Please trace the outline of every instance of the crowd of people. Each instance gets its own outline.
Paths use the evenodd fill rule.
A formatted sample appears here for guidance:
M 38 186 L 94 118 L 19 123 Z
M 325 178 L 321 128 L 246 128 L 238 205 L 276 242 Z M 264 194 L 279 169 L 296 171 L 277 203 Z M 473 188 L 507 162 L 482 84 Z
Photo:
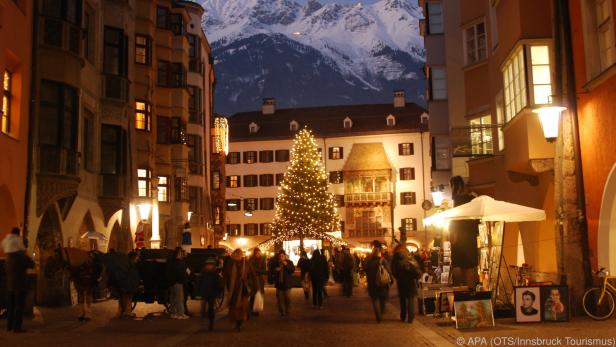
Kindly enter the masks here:
M 324 250 L 314 249 L 310 257 L 303 251 L 297 264 L 306 302 L 312 298 L 312 306 L 316 309 L 323 309 L 328 294 L 326 289 L 328 282 L 332 280 L 341 283 L 343 297 L 352 297 L 354 287 L 358 285 L 359 278 L 365 278 L 368 292 L 371 299 L 376 321 L 381 323 L 392 284 L 396 281 L 400 300 L 400 321 L 412 323 L 414 316 L 414 304 L 417 293 L 417 282 L 422 272 L 421 258 L 410 253 L 404 245 L 397 245 L 391 254 L 383 250 L 383 245 L 375 240 L 372 244 L 372 253 L 366 256 L 351 253 L 347 247 L 333 248 L 331 254 Z M 201 317 L 209 319 L 208 329 L 213 331 L 218 301 L 224 295 L 224 304 L 238 332 L 246 320 L 258 316 L 263 311 L 266 282 L 275 288 L 278 313 L 283 317 L 289 316 L 291 311 L 291 290 L 296 282 L 294 275 L 296 267 L 283 249 L 268 260 L 259 248 L 255 248 L 248 258 L 240 248 L 219 257 L 207 257 L 199 274 L 198 288 L 193 288 L 201 299 Z M 7 258 L 6 263 L 8 297 L 7 314 L 7 331 L 22 332 L 22 321 L 25 297 L 28 289 L 26 285 L 26 270 L 35 265 L 26 253 L 19 229 L 15 228 L 1 243 Z M 190 315 L 187 304 L 190 282 L 185 250 L 177 247 L 165 267 L 166 277 L 169 282 L 168 312 L 171 319 L 188 319 Z M 125 275 L 120 278 L 109 276 L 108 285 L 118 302 L 118 318 L 133 318 L 133 298 L 139 287 L 141 281 L 138 269 L 139 252 L 133 251 L 128 254 L 128 263 L 123 265 Z

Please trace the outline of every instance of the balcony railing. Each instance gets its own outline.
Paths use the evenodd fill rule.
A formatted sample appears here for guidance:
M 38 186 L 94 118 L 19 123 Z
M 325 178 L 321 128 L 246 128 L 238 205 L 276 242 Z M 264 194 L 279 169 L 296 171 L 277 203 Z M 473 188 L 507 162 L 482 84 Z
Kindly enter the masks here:
M 38 164 L 39 162 L 38 169 L 39 173 L 48 174 L 54 174 L 72 176 L 78 176 L 79 167 L 78 166 L 78 159 L 79 153 L 75 151 L 68 149 L 50 145 L 40 145 L 39 147 Z
M 374 203 L 391 203 L 392 199 L 392 192 L 365 192 L 363 193 L 351 193 L 345 194 L 345 199 L 344 197 L 345 204 L 351 204 Z

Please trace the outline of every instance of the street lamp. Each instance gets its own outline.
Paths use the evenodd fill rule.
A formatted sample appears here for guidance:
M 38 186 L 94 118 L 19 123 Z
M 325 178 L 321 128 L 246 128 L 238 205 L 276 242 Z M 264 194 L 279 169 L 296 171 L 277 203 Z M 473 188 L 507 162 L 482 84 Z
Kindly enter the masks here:
M 545 105 L 534 110 L 538 115 L 543 131 L 545 137 L 548 142 L 554 142 L 558 136 L 559 128 L 559 124 L 560 116 L 563 111 L 567 110 L 567 108 L 563 106 L 553 105 Z
M 444 184 L 443 186 L 442 184 L 437 187 L 432 187 L 431 192 L 433 202 L 435 207 L 440 207 L 444 199 Z
M 188 211 L 187 214 L 187 221 L 190 223 L 192 215 L 193 215 L 193 212 L 192 211 Z
M 150 203 L 141 203 L 143 204 L 138 204 L 137 206 L 139 213 L 140 218 L 142 222 L 149 220 L 150 213 L 152 206 L 152 204 Z

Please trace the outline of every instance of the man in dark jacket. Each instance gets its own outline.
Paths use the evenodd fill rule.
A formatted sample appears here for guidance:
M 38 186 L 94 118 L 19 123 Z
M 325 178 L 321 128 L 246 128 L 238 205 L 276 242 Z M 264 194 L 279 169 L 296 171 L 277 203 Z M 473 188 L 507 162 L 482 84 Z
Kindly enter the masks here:
M 309 264 L 309 271 L 312 284 L 313 300 L 313 307 L 321 309 L 323 304 L 324 287 L 329 277 L 329 266 L 326 258 L 318 249 L 312 252 L 312 257 Z
M 307 277 L 309 273 L 310 265 L 310 260 L 309 260 L 306 252 L 302 250 L 300 256 L 298 263 L 298 267 L 300 268 L 300 275 L 302 283 L 302 287 L 304 292 L 305 301 L 308 302 L 310 297 L 309 288 L 310 281 Z
M 419 265 L 403 244 L 400 244 L 395 248 L 392 263 L 392 271 L 397 283 L 400 302 L 400 318 L 402 322 L 406 322 L 408 316 L 408 323 L 412 323 L 414 319 L 414 311 L 415 307 L 414 302 L 417 295 L 417 280 L 420 274 Z
M 209 322 L 209 330 L 212 331 L 214 326 L 216 307 L 215 308 L 216 301 L 224 287 L 224 283 L 219 270 L 217 267 L 217 261 L 215 257 L 208 257 L 201 272 L 200 293 L 202 297 L 201 316 L 204 319 L 206 310 Z
M 347 247 L 343 247 L 342 254 L 342 264 L 341 275 L 343 292 L 343 296 L 349 298 L 352 296 L 353 286 L 353 276 L 355 268 L 355 261 L 353 257 L 350 253 L 350 251 Z
M 373 308 L 377 322 L 380 323 L 382 320 L 382 316 L 385 312 L 385 308 L 388 297 L 390 285 L 393 284 L 393 276 L 389 264 L 384 258 L 382 252 L 382 246 L 379 241 L 375 240 L 373 243 L 372 253 L 366 262 L 366 268 L 368 289 L 369 295 L 372 301 Z M 380 284 L 376 277 L 379 276 L 379 268 L 383 266 L 392 279 L 389 284 Z
M 292 277 L 295 267 L 291 261 L 287 259 L 287 256 L 285 252 L 281 250 L 278 254 L 277 258 L 273 261 L 270 271 L 275 284 L 278 307 L 281 316 L 288 316 L 290 304 L 290 293 L 292 285 Z
M 19 237 L 20 232 L 20 228 L 13 228 L 10 234 L 6 236 L 2 243 L 3 249 L 7 257 L 6 261 L 7 301 L 7 331 L 12 331 L 15 333 L 25 332 L 22 328 L 24 306 L 28 289 L 27 282 L 27 269 L 34 266 L 33 261 L 26 255 L 23 243 Z

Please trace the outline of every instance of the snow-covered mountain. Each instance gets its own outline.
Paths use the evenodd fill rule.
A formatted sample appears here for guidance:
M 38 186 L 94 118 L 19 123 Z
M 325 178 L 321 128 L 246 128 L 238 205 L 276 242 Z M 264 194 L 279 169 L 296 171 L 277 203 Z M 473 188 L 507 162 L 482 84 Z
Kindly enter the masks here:
M 422 14 L 416 0 L 381 0 L 369 5 L 358 3 L 354 5 L 322 4 L 315 0 L 308 0 L 304 6 L 292 0 L 199 0 L 205 10 L 203 27 L 212 45 L 217 77 L 216 110 L 226 114 L 259 108 L 262 97 L 276 97 L 278 107 L 384 102 L 391 102 L 393 89 L 406 89 L 408 99 L 423 103 L 423 76 L 421 72 L 424 59 L 423 41 L 419 34 L 418 21 Z

